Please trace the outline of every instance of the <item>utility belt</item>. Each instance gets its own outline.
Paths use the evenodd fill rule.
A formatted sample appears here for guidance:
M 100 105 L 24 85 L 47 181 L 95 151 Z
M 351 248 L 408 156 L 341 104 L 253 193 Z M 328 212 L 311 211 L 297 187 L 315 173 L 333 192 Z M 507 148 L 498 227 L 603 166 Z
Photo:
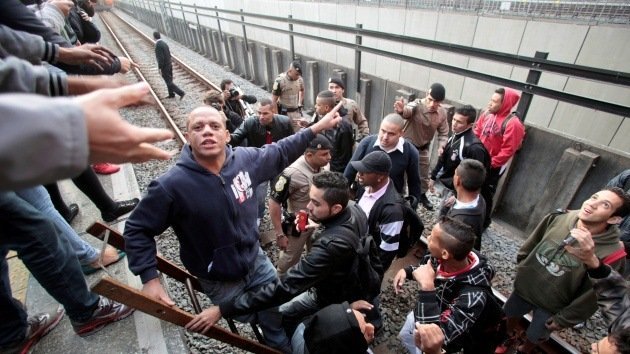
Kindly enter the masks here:
M 289 113 L 296 112 L 300 110 L 300 107 L 290 108 L 280 104 L 278 104 L 278 111 L 279 113 L 285 115 L 283 114 Z
M 414 145 L 419 151 L 421 150 L 423 151 L 428 150 L 430 146 L 430 141 L 429 143 L 419 146 L 418 145 Z

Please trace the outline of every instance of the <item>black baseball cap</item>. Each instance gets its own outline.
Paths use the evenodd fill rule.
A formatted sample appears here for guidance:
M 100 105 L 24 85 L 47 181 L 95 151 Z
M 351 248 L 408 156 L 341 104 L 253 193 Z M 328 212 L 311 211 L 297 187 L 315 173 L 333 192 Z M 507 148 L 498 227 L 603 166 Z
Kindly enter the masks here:
M 437 101 L 443 101 L 445 98 L 445 89 L 443 85 L 439 83 L 435 83 L 430 86 L 430 88 L 429 93 L 434 100 Z
M 341 79 L 337 78 L 329 78 L 328 82 L 331 83 L 333 83 L 339 86 L 344 90 L 345 90 L 345 85 Z
M 299 61 L 294 61 L 291 63 L 291 67 L 295 69 L 301 76 L 302 74 L 302 69 L 301 65 Z
M 329 139 L 322 135 L 323 134 L 319 134 L 308 144 L 307 149 L 310 150 L 332 150 L 333 148 L 332 144 Z
M 340 304 L 333 304 L 326 307 L 316 313 L 309 319 L 305 321 L 304 340 L 309 353 L 314 354 L 365 354 L 367 350 L 368 346 L 367 342 L 362 332 L 358 321 L 348 303 L 346 302 Z
M 374 173 L 389 174 L 392 165 L 391 160 L 387 153 L 380 151 L 374 151 L 364 156 L 362 160 L 358 161 L 352 161 L 350 162 L 353 168 L 359 172 L 364 173 Z

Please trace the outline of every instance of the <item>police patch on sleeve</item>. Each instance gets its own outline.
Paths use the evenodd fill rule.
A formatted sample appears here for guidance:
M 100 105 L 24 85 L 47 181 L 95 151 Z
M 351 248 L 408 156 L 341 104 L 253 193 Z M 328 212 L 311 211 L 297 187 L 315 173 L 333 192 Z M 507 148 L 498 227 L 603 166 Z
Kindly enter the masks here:
M 280 84 L 280 80 L 275 80 L 273 85 L 272 88 L 272 93 L 278 96 L 281 94 Z
M 280 174 L 275 180 L 271 189 L 270 193 L 270 197 L 277 202 L 282 204 L 288 199 L 289 193 L 290 177 L 285 176 Z
M 277 192 L 281 192 L 285 188 L 287 181 L 286 177 L 281 175 L 277 180 L 274 187 Z

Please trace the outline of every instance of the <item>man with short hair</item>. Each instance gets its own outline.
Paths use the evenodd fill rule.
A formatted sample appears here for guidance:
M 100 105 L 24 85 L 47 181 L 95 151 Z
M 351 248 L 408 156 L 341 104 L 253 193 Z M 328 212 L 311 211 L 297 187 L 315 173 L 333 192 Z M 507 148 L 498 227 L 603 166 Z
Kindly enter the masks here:
M 314 229 L 298 231 L 295 226 L 296 214 L 301 211 L 305 211 L 309 200 L 309 191 L 313 176 L 321 171 L 330 162 L 332 146 L 329 139 L 319 134 L 308 146 L 304 154 L 282 172 L 272 183 L 269 202 L 269 210 L 270 218 L 276 234 L 276 242 L 281 251 L 276 265 L 279 275 L 283 277 L 287 270 L 298 262 L 306 245 L 308 251 L 311 247 L 311 239 Z M 283 206 L 285 210 L 283 221 L 281 216 Z
M 624 272 L 624 276 L 630 279 L 630 215 L 627 215 L 622 221 L 619 226 L 621 233 L 620 239 L 624 244 L 625 249 L 627 254 L 626 257 L 626 263 Z M 608 187 L 618 187 L 624 190 L 627 194 L 630 193 L 630 169 L 626 169 L 617 175 L 609 181 L 606 185 Z
M 273 143 L 278 141 L 293 134 L 293 130 L 289 118 L 286 116 L 275 114 L 273 112 L 271 99 L 262 99 L 257 110 L 258 117 L 248 117 L 231 135 L 230 142 L 235 146 L 242 145 L 246 140 L 247 146 L 260 148 L 264 145 Z M 264 216 L 268 186 L 268 181 L 263 181 L 256 187 L 256 194 L 258 202 L 258 225 Z
M 517 255 L 517 269 L 514 281 L 514 290 L 506 302 L 504 308 L 506 313 L 508 334 L 513 336 L 520 317 L 533 310 L 533 317 L 526 334 L 526 342 L 517 349 L 528 354 L 539 344 L 547 340 L 551 332 L 564 328 L 571 327 L 588 319 L 597 309 L 596 299 L 591 284 L 588 280 L 586 270 L 581 261 L 571 254 L 564 251 L 564 246 L 573 242 L 574 235 L 592 238 L 596 256 L 614 269 L 620 269 L 623 265 L 625 253 L 619 244 L 620 231 L 617 225 L 630 211 L 630 197 L 621 189 L 613 187 L 596 192 L 584 202 L 579 210 L 551 213 L 543 219 L 522 246 Z M 498 347 L 497 352 L 504 352 L 509 345 L 509 341 L 505 345 Z
M 480 193 L 481 188 L 484 182 L 486 173 L 485 167 L 479 161 L 472 159 L 464 159 L 457 167 L 453 178 L 453 182 L 456 194 L 446 208 L 439 212 L 462 222 L 470 226 L 474 231 L 476 236 L 474 244 L 474 249 L 480 252 L 481 244 L 481 238 L 483 231 L 483 225 L 485 214 L 485 202 Z
M 499 180 L 504 171 L 504 166 L 509 162 L 516 152 L 521 146 L 525 133 L 524 125 L 517 116 L 511 114 L 512 108 L 516 105 L 520 98 L 520 94 L 515 90 L 506 87 L 497 89 L 492 96 L 485 111 L 480 116 L 474 127 L 474 133 L 479 138 L 486 148 L 491 158 L 490 170 L 487 176 L 487 181 L 482 191 L 486 204 L 486 219 L 483 227 L 486 228 L 490 225 L 494 194 Z
M 379 257 L 385 273 L 398 252 L 401 231 L 404 223 L 403 199 L 397 191 L 389 176 L 392 163 L 387 153 L 383 151 L 373 151 L 358 161 L 352 161 L 351 164 L 358 173 L 358 181 L 363 188 L 357 196 L 358 204 L 368 217 L 368 231 L 373 237 L 379 248 Z
M 414 280 L 418 283 L 420 289 L 416 307 L 408 315 L 399 335 L 409 353 L 416 354 L 416 347 L 413 331 L 417 323 L 423 324 L 434 323 L 438 325 L 444 334 L 441 345 L 435 347 L 444 347 L 450 354 L 462 350 L 466 353 L 487 353 L 491 351 L 489 340 L 481 340 L 477 336 L 481 333 L 478 323 L 484 320 L 482 313 L 491 301 L 491 282 L 495 274 L 495 269 L 488 263 L 486 258 L 473 250 L 475 235 L 469 226 L 445 216 L 434 226 L 428 239 L 427 247 L 429 254 L 425 256 L 417 267 L 409 266 L 402 269 L 396 274 L 393 282 L 397 295 L 401 290 L 405 279 Z
M 299 61 L 293 61 L 286 72 L 279 74 L 274 83 L 271 91 L 272 95 L 272 103 L 273 113 L 286 115 L 291 119 L 291 123 L 294 131 L 300 130 L 302 127 L 300 123 L 302 119 L 302 114 L 301 110 L 303 106 L 305 86 L 302 76 L 302 69 Z
M 331 304 L 364 300 L 362 309 L 367 310 L 376 309 L 368 301 L 373 299 L 363 299 L 358 271 L 351 271 L 358 260 L 357 252 L 360 242 L 359 235 L 364 235 L 367 230 L 367 222 L 365 214 L 357 207 L 348 205 L 349 198 L 346 179 L 339 173 L 326 171 L 314 176 L 310 191 L 310 201 L 307 207 L 310 219 L 321 224 L 316 234 L 312 249 L 298 264 L 290 269 L 284 278 L 222 301 L 212 301 L 219 306 L 213 306 L 196 317 L 187 327 L 192 330 L 207 330 L 223 316 L 236 316 L 283 304 L 280 309 L 286 328 L 293 328 L 306 317 Z
M 332 158 L 330 162 L 330 171 L 343 173 L 351 158 L 354 144 L 352 127 L 346 115 L 344 115 L 340 124 L 336 127 L 327 130 L 322 133 L 331 143 L 333 147 L 331 152 Z M 321 92 L 317 95 L 313 123 L 318 121 L 337 105 L 336 101 L 332 92 L 326 90 Z
M 349 121 L 356 125 L 356 141 L 358 142 L 370 134 L 369 130 L 368 121 L 361 111 L 356 101 L 348 98 L 344 97 L 345 89 L 345 84 L 341 79 L 335 78 L 329 78 L 328 83 L 328 90 L 332 92 L 337 102 L 342 102 L 344 108 L 347 110 L 348 114 L 347 114 Z
M 178 163 L 166 173 L 150 184 L 147 193 L 127 221 L 124 234 L 130 270 L 139 276 L 144 285 L 142 291 L 148 296 L 169 305 L 174 305 L 158 280 L 155 237 L 171 226 L 180 242 L 181 260 L 188 271 L 198 279 L 204 291 L 215 304 L 228 301 L 252 289 L 256 289 L 275 282 L 277 278 L 275 269 L 261 248 L 256 224 L 257 204 L 254 193 L 255 186 L 275 176 L 292 161 L 297 159 L 317 133 L 338 124 L 337 107 L 316 124 L 276 143 L 267 145 L 263 148 L 243 147 L 232 148 L 226 145 L 231 137 L 225 126 L 225 119 L 213 107 L 203 106 L 193 110 L 188 117 L 186 137 L 189 141 L 183 148 Z M 253 318 L 239 318 L 239 320 L 258 320 L 268 343 L 275 348 L 287 351 L 289 342 L 280 324 L 281 320 L 276 309 L 258 312 Z M 205 310 L 191 322 L 196 323 L 209 310 Z
M 419 154 L 419 165 L 422 193 L 419 200 L 427 210 L 433 210 L 433 206 L 426 196 L 429 185 L 429 165 L 430 155 L 429 151 L 430 145 L 437 131 L 439 148 L 440 154 L 448 138 L 449 129 L 447 121 L 447 111 L 439 105 L 445 98 L 445 89 L 443 85 L 439 83 L 433 83 L 428 91 L 425 98 L 421 100 L 417 99 L 405 105 L 405 101 L 402 98 L 394 103 L 394 110 L 404 118 L 408 120 L 404 137 L 409 139 L 418 150 Z
M 352 156 L 351 161 L 359 161 L 367 154 L 374 151 L 383 151 L 388 154 L 392 164 L 389 175 L 396 189 L 401 195 L 405 193 L 405 179 L 406 177 L 409 194 L 415 197 L 419 201 L 422 194 L 421 189 L 419 173 L 419 164 L 418 151 L 410 142 L 403 138 L 405 121 L 398 113 L 392 113 L 385 116 L 381 122 L 378 134 L 369 136 L 362 140 L 356 149 Z M 351 182 L 355 181 L 356 171 L 350 163 L 344 170 L 344 176 Z
M 455 170 L 461 161 L 465 159 L 473 159 L 479 161 L 489 169 L 490 165 L 490 157 L 482 142 L 476 136 L 472 130 L 474 125 L 477 113 L 474 107 L 470 105 L 466 105 L 456 109 L 451 123 L 453 134 L 448 140 L 444 148 L 442 153 L 438 158 L 437 163 L 430 176 L 429 188 L 433 193 L 434 189 L 434 183 L 438 178 L 442 184 L 451 191 L 454 190 L 453 181 Z
M 156 41 L 155 44 L 155 53 L 159 71 L 167 86 L 168 94 L 167 98 L 174 98 L 176 94 L 180 96 L 180 100 L 184 98 L 185 92 L 178 87 L 173 81 L 171 56 L 169 46 L 161 39 L 161 35 L 158 31 L 154 31 L 153 36 Z
M 241 119 L 245 119 L 248 115 L 243 102 L 250 104 L 254 104 L 257 102 L 257 98 L 252 95 L 247 95 L 243 94 L 240 88 L 236 87 L 233 81 L 229 79 L 223 79 L 220 84 L 220 88 L 223 94 L 224 100 L 225 102 L 226 112 L 232 112 L 239 115 Z

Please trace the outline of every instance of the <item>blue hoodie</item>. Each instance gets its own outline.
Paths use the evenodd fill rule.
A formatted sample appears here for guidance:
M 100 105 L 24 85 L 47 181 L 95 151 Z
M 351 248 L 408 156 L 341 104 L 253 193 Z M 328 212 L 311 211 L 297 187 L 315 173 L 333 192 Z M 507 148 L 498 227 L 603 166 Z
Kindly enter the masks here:
M 226 160 L 219 175 L 211 173 L 196 162 L 190 146 L 186 144 L 176 165 L 165 174 L 150 183 L 147 193 L 126 222 L 125 230 L 126 250 L 131 271 L 140 276 L 143 283 L 157 277 L 156 246 L 154 238 L 171 226 L 179 239 L 181 260 L 190 273 L 200 278 L 225 281 L 242 279 L 253 265 L 260 246 L 258 228 L 256 224 L 257 206 L 255 190 L 257 185 L 274 177 L 303 153 L 314 135 L 310 129 L 304 129 L 296 134 L 261 148 L 226 148 Z

